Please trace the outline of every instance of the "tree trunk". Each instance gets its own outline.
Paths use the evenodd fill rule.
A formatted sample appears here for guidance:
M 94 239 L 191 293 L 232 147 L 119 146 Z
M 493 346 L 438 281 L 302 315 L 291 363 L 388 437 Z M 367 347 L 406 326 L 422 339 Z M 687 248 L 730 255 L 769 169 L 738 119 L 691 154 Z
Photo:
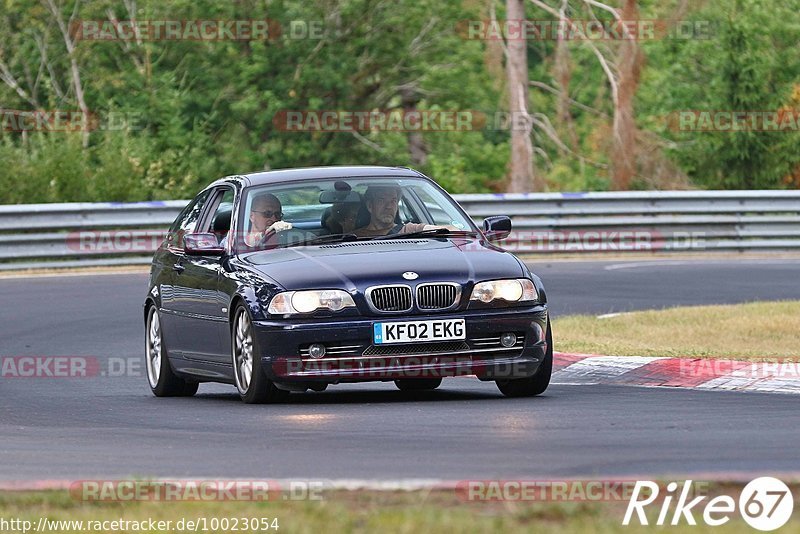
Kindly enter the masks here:
M 559 38 L 556 45 L 554 71 L 555 69 L 555 77 L 558 83 L 560 90 L 557 100 L 557 107 L 556 111 L 558 123 L 562 132 L 566 138 L 570 149 L 574 152 L 578 152 L 578 138 L 574 122 L 570 108 L 571 104 L 569 90 L 572 72 L 571 59 L 567 41 L 563 39 Z M 564 150 L 560 150 L 563 156 Z
M 535 182 L 531 133 L 532 124 L 530 118 L 528 107 L 528 89 L 527 44 L 524 39 L 509 39 L 507 43 L 506 71 L 509 101 L 511 137 L 510 178 L 509 191 L 518 193 L 542 190 Z M 524 0 L 507 0 L 506 19 L 518 21 L 525 19 Z
M 611 188 L 615 190 L 628 190 L 636 173 L 636 127 L 633 107 L 635 95 L 639 85 L 642 54 L 637 39 L 623 39 L 620 47 L 618 68 L 619 78 L 619 93 L 614 112 L 613 127 L 613 135 L 611 159 Z M 636 0 L 624 0 L 624 5 L 620 16 L 623 21 L 629 21 L 638 20 L 639 14 Z
M 424 166 L 427 161 L 428 148 L 420 131 L 412 131 L 408 133 L 408 148 L 412 164 L 417 167 Z M 406 85 L 400 88 L 401 106 L 405 114 L 416 112 L 420 97 L 415 87 Z
M 55 19 L 63 38 L 68 56 L 70 61 L 70 70 L 74 92 L 80 110 L 84 118 L 84 126 L 82 130 L 82 142 L 83 148 L 87 148 L 89 144 L 90 129 L 93 121 L 84 97 L 84 92 L 76 56 L 75 45 L 74 38 L 70 35 L 69 28 L 75 17 L 79 6 L 79 2 L 75 3 L 73 13 L 68 22 L 65 22 L 61 6 L 56 4 L 53 0 L 46 0 L 46 4 Z

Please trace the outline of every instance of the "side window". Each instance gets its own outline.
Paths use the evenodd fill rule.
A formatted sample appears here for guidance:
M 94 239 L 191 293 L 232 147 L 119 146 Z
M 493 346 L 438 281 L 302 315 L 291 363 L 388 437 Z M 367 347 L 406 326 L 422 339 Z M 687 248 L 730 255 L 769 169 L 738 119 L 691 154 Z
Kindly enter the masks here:
M 418 217 L 413 211 L 404 195 L 402 195 L 398 204 L 398 214 L 402 223 L 414 222 L 416 223 L 421 222 Z
M 202 231 L 214 233 L 220 241 L 227 236 L 231 227 L 232 208 L 234 199 L 234 192 L 232 188 L 227 187 L 221 190 L 216 190 L 212 207 L 214 211 L 209 218 L 206 219 Z
M 195 228 L 202 210 L 209 195 L 208 190 L 194 199 L 181 213 L 170 228 L 168 236 L 168 241 L 170 246 L 181 248 L 183 247 L 183 235 L 186 233 L 192 233 Z
M 413 190 L 424 205 L 424 209 L 430 216 L 432 224 L 441 225 L 449 225 L 454 224 L 459 227 L 464 225 L 456 223 L 463 217 L 452 205 L 434 197 L 428 189 L 424 187 L 414 186 Z

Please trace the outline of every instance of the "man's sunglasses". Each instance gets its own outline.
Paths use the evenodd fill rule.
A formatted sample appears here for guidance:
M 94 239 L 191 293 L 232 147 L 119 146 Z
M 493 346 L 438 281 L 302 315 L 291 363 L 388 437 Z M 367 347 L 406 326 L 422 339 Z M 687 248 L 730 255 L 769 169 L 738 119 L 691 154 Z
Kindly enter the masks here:
M 282 216 L 283 215 L 281 211 L 276 211 L 264 210 L 266 211 L 250 210 L 254 213 L 260 214 L 266 218 L 275 218 L 281 220 Z

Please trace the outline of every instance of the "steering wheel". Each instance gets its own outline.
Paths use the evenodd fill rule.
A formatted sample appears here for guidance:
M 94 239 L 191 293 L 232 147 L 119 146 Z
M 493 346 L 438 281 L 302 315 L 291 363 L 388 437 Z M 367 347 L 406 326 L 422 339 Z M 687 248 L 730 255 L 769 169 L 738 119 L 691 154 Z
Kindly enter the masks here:
M 386 235 L 396 235 L 400 233 L 403 229 L 405 227 L 405 223 L 400 222 L 394 225 L 389 231 Z

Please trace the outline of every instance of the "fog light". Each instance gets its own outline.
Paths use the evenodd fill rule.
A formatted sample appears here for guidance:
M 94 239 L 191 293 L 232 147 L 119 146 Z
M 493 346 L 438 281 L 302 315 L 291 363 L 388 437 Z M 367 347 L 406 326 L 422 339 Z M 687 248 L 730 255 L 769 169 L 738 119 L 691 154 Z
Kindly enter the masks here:
M 512 348 L 516 343 L 517 339 L 516 334 L 508 332 L 510 333 L 505 333 L 501 335 L 500 341 L 501 345 L 506 348 Z
M 309 354 L 311 357 L 316 359 L 321 358 L 325 355 L 326 349 L 324 345 L 319 343 L 310 345 L 309 350 Z

